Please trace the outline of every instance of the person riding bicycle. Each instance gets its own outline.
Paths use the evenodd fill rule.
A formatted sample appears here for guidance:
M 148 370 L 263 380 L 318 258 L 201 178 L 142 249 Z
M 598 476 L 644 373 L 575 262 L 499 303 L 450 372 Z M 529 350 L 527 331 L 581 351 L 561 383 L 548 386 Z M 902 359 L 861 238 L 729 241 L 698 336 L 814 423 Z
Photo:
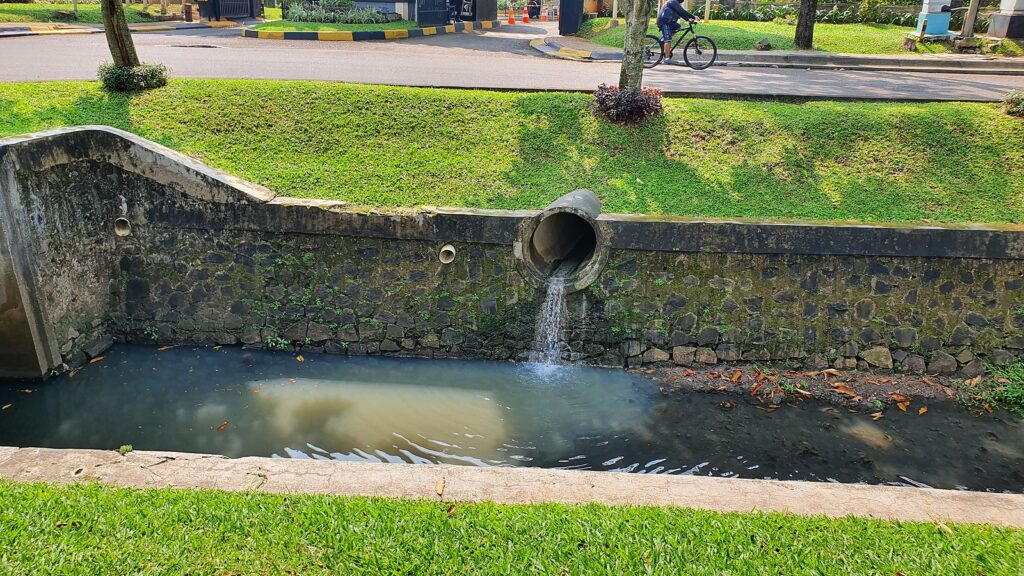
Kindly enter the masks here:
M 657 17 L 656 24 L 662 33 L 663 39 L 663 53 L 667 63 L 673 63 L 671 59 L 671 41 L 674 34 L 683 27 L 678 23 L 679 18 L 691 23 L 697 21 L 697 17 L 687 11 L 679 0 L 668 0 Z

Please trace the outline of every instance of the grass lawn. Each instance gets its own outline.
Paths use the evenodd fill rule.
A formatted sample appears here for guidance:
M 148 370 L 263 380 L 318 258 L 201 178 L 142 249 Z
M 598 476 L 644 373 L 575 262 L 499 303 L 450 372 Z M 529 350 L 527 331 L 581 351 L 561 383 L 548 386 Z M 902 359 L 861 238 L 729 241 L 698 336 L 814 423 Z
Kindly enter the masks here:
M 539 208 L 568 191 L 585 186 L 600 194 L 607 212 L 727 217 L 790 218 L 823 220 L 1024 222 L 1024 121 L 1001 114 L 996 104 L 948 103 L 788 103 L 666 98 L 664 115 L 637 127 L 615 127 L 599 121 L 591 114 L 589 94 L 527 93 L 364 86 L 317 82 L 176 79 L 167 87 L 130 97 L 106 94 L 95 82 L 0 83 L 0 136 L 85 124 L 105 124 L 132 131 L 285 195 L 343 200 L 376 207 L 455 206 L 514 209 Z
M 10 4 L 0 3 L 0 22 L 63 22 L 85 24 L 98 24 L 102 23 L 101 9 L 99 4 L 78 4 L 78 20 L 62 20 L 54 17 L 55 11 L 72 11 L 74 6 L 70 3 L 64 4 Z M 126 5 L 125 10 L 126 19 L 129 23 L 150 22 L 154 21 L 137 13 L 142 10 L 142 4 L 137 5 Z M 150 8 L 150 12 L 159 10 L 158 5 Z
M 419 28 L 415 22 L 403 20 L 379 24 L 345 24 L 331 23 L 297 22 L 285 20 L 275 20 L 266 22 L 253 26 L 254 30 L 277 31 L 370 31 Z
M 760 513 L 726 514 L 670 508 L 539 505 L 449 504 L 439 502 L 297 495 L 287 496 L 170 489 L 152 490 L 118 489 L 95 484 L 64 486 L 0 482 L 0 564 L 10 573 L 107 574 L 617 574 L 810 574 L 1017 575 L 1024 562 L 1024 531 L 991 527 L 808 517 Z
M 815 25 L 814 40 L 815 48 L 824 52 L 863 54 L 908 54 L 899 49 L 901 41 L 912 28 L 883 24 L 832 24 L 820 23 Z M 770 22 L 736 21 L 720 20 L 697 25 L 698 33 L 712 37 L 720 50 L 753 50 L 756 42 L 762 39 L 768 39 L 775 50 L 795 50 L 794 40 L 795 26 Z M 601 45 L 623 48 L 625 26 L 606 29 L 609 18 L 596 18 L 583 23 L 579 35 Z M 918 43 L 920 53 L 944 53 L 952 50 L 951 44 L 943 43 Z M 1024 55 L 1024 43 L 1009 41 L 1003 44 L 999 54 L 1009 56 Z M 648 33 L 660 36 L 652 21 Z

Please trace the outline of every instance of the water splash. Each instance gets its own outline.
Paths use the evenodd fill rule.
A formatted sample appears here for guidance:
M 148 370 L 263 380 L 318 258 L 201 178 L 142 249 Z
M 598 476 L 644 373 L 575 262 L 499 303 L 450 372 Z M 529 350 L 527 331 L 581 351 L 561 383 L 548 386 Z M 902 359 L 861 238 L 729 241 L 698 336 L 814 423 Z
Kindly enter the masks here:
M 536 319 L 534 349 L 530 356 L 531 362 L 546 365 L 556 365 L 561 363 L 564 325 L 566 313 L 565 288 L 565 279 L 560 276 L 552 276 L 549 280 L 546 297 Z

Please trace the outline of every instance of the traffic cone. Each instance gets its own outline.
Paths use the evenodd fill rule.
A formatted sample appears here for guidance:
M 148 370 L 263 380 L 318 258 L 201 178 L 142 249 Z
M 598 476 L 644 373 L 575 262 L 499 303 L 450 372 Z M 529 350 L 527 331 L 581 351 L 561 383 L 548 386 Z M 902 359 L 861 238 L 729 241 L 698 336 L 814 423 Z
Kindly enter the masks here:
M 527 8 L 524 7 L 523 11 L 522 22 L 523 23 L 529 23 L 530 21 Z
M 507 10 L 508 14 L 508 19 L 507 23 L 510 25 L 515 25 L 516 21 L 514 15 L 514 11 L 511 7 Z
M 548 16 L 547 11 L 546 9 L 542 9 L 540 20 L 542 22 L 548 22 Z

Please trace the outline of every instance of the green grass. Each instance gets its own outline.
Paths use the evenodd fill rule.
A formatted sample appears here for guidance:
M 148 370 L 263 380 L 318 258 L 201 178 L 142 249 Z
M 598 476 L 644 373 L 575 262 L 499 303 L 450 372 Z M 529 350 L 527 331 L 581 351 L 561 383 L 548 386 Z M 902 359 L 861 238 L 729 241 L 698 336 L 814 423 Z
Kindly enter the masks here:
M 172 80 L 168 87 L 133 96 L 105 94 L 94 82 L 0 83 L 0 137 L 63 126 L 105 124 L 130 130 L 285 195 L 343 200 L 376 207 L 453 206 L 512 209 L 539 208 L 574 188 L 588 187 L 603 197 L 605 211 L 671 215 L 911 222 L 1024 222 L 1024 121 L 1001 114 L 997 104 L 949 103 L 784 103 L 667 98 L 664 115 L 637 127 L 615 127 L 599 121 L 591 114 L 589 94 L 491 92 L 367 86 L 311 82 L 227 80 Z
M 98 24 L 102 23 L 101 9 L 99 4 L 79 4 L 78 11 L 78 19 L 71 21 L 61 20 L 54 17 L 55 11 L 73 11 L 72 3 L 63 4 L 10 4 L 0 3 L 0 22 L 12 23 L 17 22 L 31 23 L 36 22 L 64 22 L 84 24 Z M 125 12 L 127 23 L 153 22 L 152 18 L 139 15 L 143 5 L 125 5 Z M 150 12 L 154 11 L 151 6 Z M 160 7 L 155 7 L 157 11 Z
M 832 24 L 820 23 L 815 25 L 814 42 L 816 50 L 834 53 L 869 54 L 908 54 L 898 49 L 907 32 L 912 32 L 912 28 L 883 24 Z M 753 50 L 755 43 L 762 39 L 768 39 L 775 50 L 794 50 L 795 26 L 771 22 L 733 21 L 720 20 L 697 25 L 698 33 L 713 38 L 720 50 Z M 606 29 L 609 18 L 596 18 L 583 23 L 579 35 L 601 45 L 623 48 L 625 26 Z M 943 53 L 953 50 L 949 43 L 918 43 L 920 53 Z M 1009 41 L 1004 42 L 999 54 L 1009 56 L 1022 55 L 1024 43 Z M 648 33 L 661 36 L 652 22 Z
M 268 31 L 371 31 L 401 29 L 411 29 L 419 27 L 415 22 L 404 20 L 380 24 L 346 24 L 330 23 L 296 22 L 285 20 L 277 20 L 254 25 L 252 29 Z
M 990 366 L 987 374 L 980 382 L 965 385 L 958 388 L 968 394 L 961 397 L 961 402 L 971 408 L 981 409 L 988 408 L 1001 408 L 1009 410 L 1024 417 L 1024 363 L 1015 362 L 1008 365 L 996 367 Z
M 605 507 L 601 506 L 457 504 L 421 501 L 178 490 L 116 489 L 95 484 L 63 486 L 0 482 L 0 565 L 10 574 L 527 574 L 564 575 L 619 574 L 756 575 L 911 574 L 915 576 L 1017 575 L 1024 562 L 1024 531 L 983 526 L 943 525 L 750 513 L 726 514 L 671 508 Z

